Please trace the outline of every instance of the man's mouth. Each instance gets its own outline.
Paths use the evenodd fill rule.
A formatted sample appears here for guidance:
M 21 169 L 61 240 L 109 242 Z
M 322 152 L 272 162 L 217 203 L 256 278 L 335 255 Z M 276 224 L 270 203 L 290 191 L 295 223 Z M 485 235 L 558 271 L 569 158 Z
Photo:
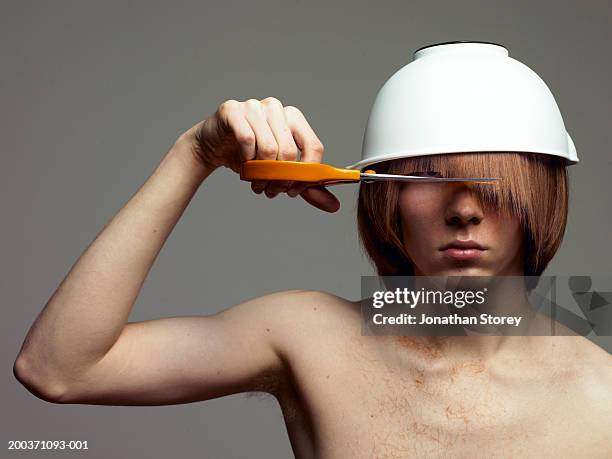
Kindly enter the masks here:
M 444 255 L 454 260 L 464 261 L 476 259 L 482 255 L 489 248 L 480 244 L 473 240 L 455 240 L 443 245 L 440 249 Z

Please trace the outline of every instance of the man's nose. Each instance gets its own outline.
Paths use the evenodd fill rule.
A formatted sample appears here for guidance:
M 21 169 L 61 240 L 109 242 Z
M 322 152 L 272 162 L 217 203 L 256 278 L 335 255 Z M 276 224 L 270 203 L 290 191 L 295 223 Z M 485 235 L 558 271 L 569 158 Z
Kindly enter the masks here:
M 448 225 L 459 226 L 463 226 L 469 224 L 479 224 L 484 217 L 484 213 L 478 198 L 474 191 L 470 190 L 467 186 L 463 185 L 454 187 L 450 192 L 449 202 L 445 214 L 445 220 Z

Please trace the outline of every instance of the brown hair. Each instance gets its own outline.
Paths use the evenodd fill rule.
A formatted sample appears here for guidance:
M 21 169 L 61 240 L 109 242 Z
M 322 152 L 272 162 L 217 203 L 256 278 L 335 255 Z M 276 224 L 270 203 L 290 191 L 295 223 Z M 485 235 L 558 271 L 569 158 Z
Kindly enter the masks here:
M 524 276 L 540 276 L 560 246 L 565 230 L 568 211 L 568 180 L 564 159 L 555 156 L 529 153 L 499 152 L 479 152 L 474 153 L 439 154 L 398 159 L 376 164 L 372 169 L 379 173 L 406 174 L 416 171 L 436 171 L 447 177 L 498 177 L 503 179 L 493 184 L 478 183 L 470 184 L 483 208 L 490 210 L 506 211 L 519 218 L 524 236 L 525 261 Z M 379 276 L 414 275 L 413 266 L 404 249 L 402 228 L 398 210 L 398 201 L 401 182 L 382 182 L 360 184 L 357 214 L 360 239 L 363 248 L 374 264 Z

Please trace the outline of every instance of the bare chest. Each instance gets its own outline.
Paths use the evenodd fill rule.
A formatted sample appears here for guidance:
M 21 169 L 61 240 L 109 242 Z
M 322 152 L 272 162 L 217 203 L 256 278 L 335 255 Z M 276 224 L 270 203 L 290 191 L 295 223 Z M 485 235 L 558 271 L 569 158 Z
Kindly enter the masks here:
M 409 457 L 578 457 L 593 449 L 589 419 L 579 420 L 586 415 L 579 405 L 573 405 L 567 388 L 557 384 L 535 385 L 524 387 L 494 383 L 481 367 L 473 365 L 438 374 L 412 368 L 401 368 L 376 361 L 353 360 L 351 365 L 328 365 L 322 360 L 317 372 L 307 367 L 296 371 L 299 382 L 297 391 L 286 399 L 283 407 L 291 439 L 298 457 L 404 458 Z M 597 449 L 590 457 L 599 457 Z

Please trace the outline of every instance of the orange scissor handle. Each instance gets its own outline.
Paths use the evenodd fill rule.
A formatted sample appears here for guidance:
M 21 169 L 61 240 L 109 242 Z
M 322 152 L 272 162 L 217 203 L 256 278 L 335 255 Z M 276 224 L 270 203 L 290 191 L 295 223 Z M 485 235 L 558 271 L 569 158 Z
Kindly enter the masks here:
M 240 171 L 240 179 L 248 181 L 261 180 L 267 181 L 272 180 L 325 183 L 352 182 L 356 182 L 360 181 L 360 170 L 355 170 L 338 168 L 327 164 L 302 162 L 298 161 L 268 160 L 250 160 L 242 163 Z

